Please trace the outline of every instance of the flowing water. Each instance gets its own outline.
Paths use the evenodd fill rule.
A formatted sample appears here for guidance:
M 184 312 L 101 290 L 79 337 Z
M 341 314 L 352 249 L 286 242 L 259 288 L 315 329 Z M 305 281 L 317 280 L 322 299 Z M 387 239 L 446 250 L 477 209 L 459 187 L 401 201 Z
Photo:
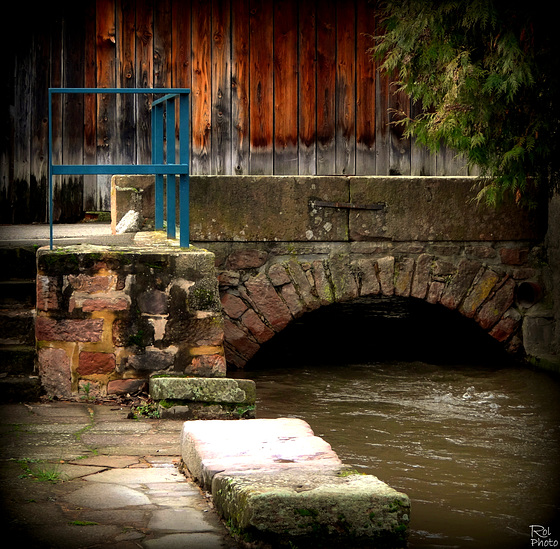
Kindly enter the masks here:
M 386 362 L 365 364 L 300 366 L 292 368 L 249 371 L 235 375 L 256 380 L 258 418 L 298 417 L 308 422 L 316 433 L 330 443 L 345 464 L 374 475 L 410 497 L 412 504 L 409 547 L 468 548 L 510 548 L 540 546 L 537 542 L 560 540 L 559 510 L 560 506 L 560 382 L 547 374 L 523 368 L 432 364 L 424 362 Z M 551 529 L 539 538 L 533 524 Z

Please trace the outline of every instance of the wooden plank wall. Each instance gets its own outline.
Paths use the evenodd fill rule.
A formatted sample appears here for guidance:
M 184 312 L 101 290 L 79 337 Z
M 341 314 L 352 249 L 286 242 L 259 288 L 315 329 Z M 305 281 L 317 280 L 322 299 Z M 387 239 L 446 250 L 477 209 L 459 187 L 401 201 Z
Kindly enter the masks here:
M 364 0 L 91 0 L 68 7 L 44 7 L 9 48 L 15 55 L 2 61 L 3 73 L 9 75 L 1 94 L 3 138 L 0 150 L 0 222 L 46 221 L 47 135 L 47 87 L 191 87 L 191 174 L 359 175 L 465 175 L 465 167 L 446 150 L 434 157 L 404 138 L 399 128 L 391 124 L 391 108 L 411 112 L 410 99 L 395 93 L 389 79 L 379 76 L 368 52 L 376 23 L 376 3 Z M 147 163 L 150 159 L 150 96 L 58 96 L 53 103 L 55 161 L 66 163 Z M 109 177 L 96 176 L 58 178 L 55 183 L 55 221 L 79 220 L 85 210 L 108 210 L 110 205 Z

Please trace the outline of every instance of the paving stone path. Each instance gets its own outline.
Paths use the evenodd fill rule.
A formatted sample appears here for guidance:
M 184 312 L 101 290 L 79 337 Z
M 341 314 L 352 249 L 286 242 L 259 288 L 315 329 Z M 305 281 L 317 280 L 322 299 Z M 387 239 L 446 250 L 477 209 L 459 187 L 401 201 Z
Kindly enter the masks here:
M 212 507 L 210 498 L 179 471 L 182 420 L 128 420 L 129 407 L 80 403 L 52 402 L 39 404 L 0 404 L 0 473 L 1 527 L 6 540 L 12 535 L 27 549 L 72 549 L 94 547 L 109 547 L 117 549 L 175 549 L 187 547 L 191 549 L 232 549 L 237 547 Z

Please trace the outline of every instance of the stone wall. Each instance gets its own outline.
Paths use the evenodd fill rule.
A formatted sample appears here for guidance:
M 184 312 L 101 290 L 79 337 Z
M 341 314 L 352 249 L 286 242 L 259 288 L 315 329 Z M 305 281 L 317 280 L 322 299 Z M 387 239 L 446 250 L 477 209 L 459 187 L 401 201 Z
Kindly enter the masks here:
M 191 176 L 190 211 L 191 240 L 215 253 L 225 320 L 224 326 L 228 363 L 242 367 L 268 340 L 299 316 L 320 306 L 366 296 L 387 296 L 412 297 L 443 306 L 475 321 L 511 353 L 521 357 L 525 351 L 532 362 L 560 369 L 558 350 L 558 321 L 554 314 L 558 283 L 554 283 L 555 232 L 545 241 L 548 217 L 545 207 L 529 213 L 512 205 L 498 210 L 475 204 L 476 178 L 440 177 L 256 177 Z M 147 204 L 151 204 L 150 181 L 134 176 L 114 176 L 113 183 L 116 216 L 122 215 L 145 195 Z M 131 188 L 144 190 L 138 193 L 132 201 Z
M 223 344 L 223 328 L 213 254 L 204 250 L 192 248 L 184 250 L 166 244 L 154 245 L 146 232 L 145 244 L 135 247 L 121 248 L 84 245 L 53 249 L 42 248 L 38 252 L 36 337 L 38 352 L 38 370 L 43 387 L 49 396 L 61 398 L 134 392 L 146 387 L 150 374 L 169 373 L 222 378 L 226 372 Z

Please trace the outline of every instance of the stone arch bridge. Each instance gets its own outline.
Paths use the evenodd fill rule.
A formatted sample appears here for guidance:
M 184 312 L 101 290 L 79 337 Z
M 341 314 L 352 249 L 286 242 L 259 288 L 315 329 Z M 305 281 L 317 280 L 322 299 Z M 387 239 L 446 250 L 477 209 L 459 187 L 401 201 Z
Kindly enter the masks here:
M 546 209 L 530 213 L 509 206 L 497 211 L 474 203 L 476 179 L 439 177 L 236 177 L 200 176 L 191 178 L 191 242 L 215 253 L 223 312 L 226 359 L 231 366 L 243 367 L 267 341 L 304 314 L 330 304 L 375 296 L 394 296 L 417 299 L 452 310 L 475 322 L 512 355 L 528 357 L 535 362 L 555 354 L 555 328 L 551 302 L 551 279 L 545 259 Z M 151 178 L 117 176 L 113 178 L 113 222 L 132 207 L 141 208 L 146 219 L 152 210 Z

